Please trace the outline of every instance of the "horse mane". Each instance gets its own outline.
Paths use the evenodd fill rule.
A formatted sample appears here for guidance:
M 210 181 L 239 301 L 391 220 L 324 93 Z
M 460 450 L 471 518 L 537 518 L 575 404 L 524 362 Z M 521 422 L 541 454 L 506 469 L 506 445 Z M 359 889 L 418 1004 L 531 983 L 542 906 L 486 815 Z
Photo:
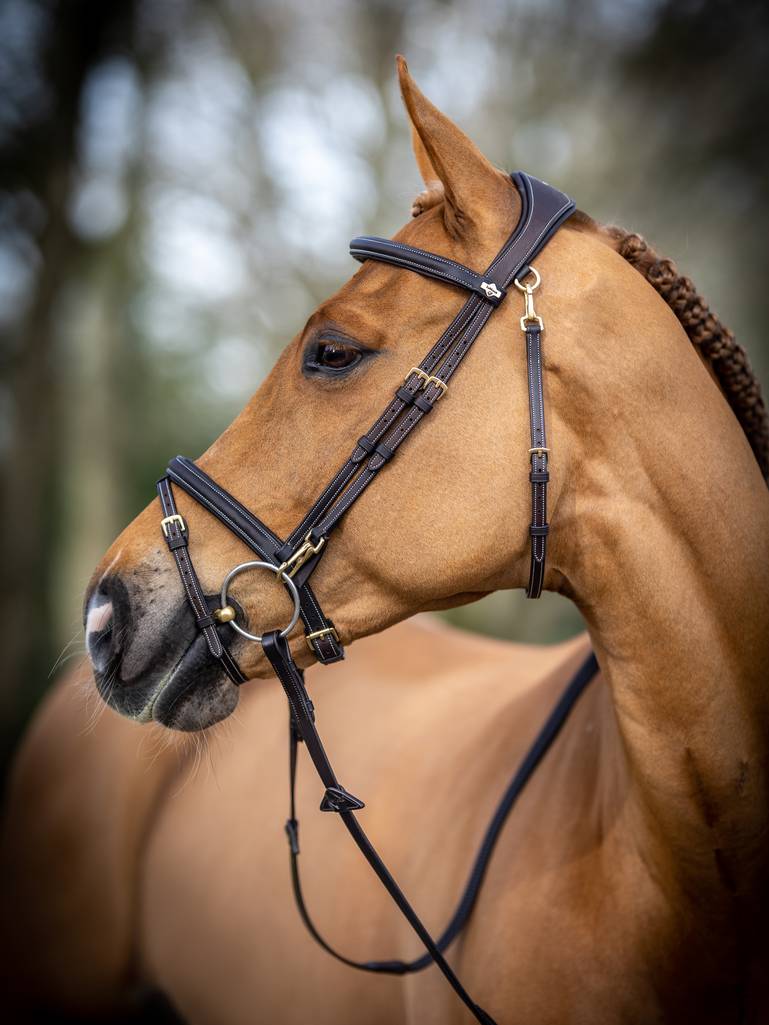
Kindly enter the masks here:
M 744 349 L 736 340 L 732 331 L 721 322 L 689 278 L 679 273 L 673 261 L 659 256 L 640 235 L 615 226 L 597 228 L 603 234 L 607 236 L 618 253 L 648 281 L 674 312 L 690 340 L 714 376 L 745 434 L 765 479 L 769 484 L 769 416 L 760 385 Z M 586 225 L 591 219 L 579 213 L 576 220 Z

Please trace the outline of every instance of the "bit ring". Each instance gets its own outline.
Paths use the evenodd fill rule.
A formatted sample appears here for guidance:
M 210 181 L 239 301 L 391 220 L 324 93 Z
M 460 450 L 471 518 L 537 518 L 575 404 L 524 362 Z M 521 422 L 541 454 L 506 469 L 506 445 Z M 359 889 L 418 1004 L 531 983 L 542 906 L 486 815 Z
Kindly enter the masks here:
M 223 582 L 220 597 L 222 609 L 228 606 L 227 590 L 232 580 L 238 575 L 248 569 L 263 568 L 275 575 L 277 568 L 273 565 L 263 561 L 248 561 L 236 566 L 228 573 Z M 286 571 L 281 571 L 276 574 L 285 585 L 294 603 L 294 610 L 288 625 L 280 632 L 280 636 L 284 638 L 291 632 L 299 620 L 300 612 L 300 597 L 296 584 Z M 262 635 L 253 634 L 238 625 L 235 619 L 228 622 L 234 630 L 247 639 L 262 643 Z

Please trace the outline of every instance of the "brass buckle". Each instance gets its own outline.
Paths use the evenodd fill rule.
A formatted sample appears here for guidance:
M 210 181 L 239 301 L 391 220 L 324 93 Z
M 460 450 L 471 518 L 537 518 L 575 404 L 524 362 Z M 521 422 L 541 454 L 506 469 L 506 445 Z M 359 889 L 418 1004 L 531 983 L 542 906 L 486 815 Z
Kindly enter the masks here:
M 427 374 L 427 372 L 418 367 L 412 367 L 408 374 L 404 380 L 407 381 L 411 374 L 416 374 L 418 378 L 422 381 L 422 387 L 426 390 L 430 385 L 434 385 L 440 389 L 440 393 L 435 400 L 435 402 L 439 401 L 448 390 L 448 384 L 436 376 Z
M 517 277 L 513 283 L 520 291 L 524 293 L 525 305 L 525 310 L 524 314 L 520 319 L 521 328 L 525 333 L 527 323 L 537 323 L 540 329 L 543 330 L 544 326 L 542 318 L 536 314 L 534 306 L 534 298 L 533 293 L 539 286 L 541 282 L 541 277 L 538 271 L 531 265 L 528 272 L 534 275 L 534 282 L 530 284 L 523 284 Z
M 530 455 L 535 455 L 541 457 L 545 455 L 550 453 L 550 448 L 543 446 L 537 446 L 531 448 L 528 450 Z
M 177 523 L 181 533 L 186 533 L 187 531 L 186 523 L 181 515 L 177 513 L 163 518 L 161 521 L 161 529 L 166 539 L 170 539 L 170 525 L 173 523 Z
M 312 642 L 323 637 L 328 636 L 332 637 L 335 642 L 340 643 L 338 634 L 334 626 L 330 626 L 305 635 L 305 636 L 309 649 L 315 654 L 316 653 L 313 647 Z
M 321 537 L 315 546 L 310 539 L 309 532 L 301 546 L 288 560 L 279 567 L 275 567 L 275 571 L 277 575 L 285 573 L 292 578 L 305 563 L 313 556 L 319 553 L 325 545 L 327 538 Z

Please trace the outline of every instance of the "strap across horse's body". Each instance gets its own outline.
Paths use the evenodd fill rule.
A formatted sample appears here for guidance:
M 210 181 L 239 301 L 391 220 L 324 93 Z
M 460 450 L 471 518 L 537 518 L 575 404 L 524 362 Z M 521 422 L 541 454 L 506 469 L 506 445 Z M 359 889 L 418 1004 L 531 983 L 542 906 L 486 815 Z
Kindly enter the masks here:
M 365 807 L 363 802 L 344 788 L 337 779 L 315 725 L 314 708 L 305 687 L 303 674 L 291 657 L 286 640 L 275 630 L 263 638 L 264 650 L 287 696 L 290 709 L 289 735 L 290 811 L 286 826 L 290 850 L 292 882 L 296 901 L 303 921 L 313 937 L 327 952 L 348 966 L 369 972 L 402 975 L 419 971 L 434 962 L 463 1001 L 479 1021 L 493 1025 L 493 1019 L 473 1001 L 442 954 L 462 930 L 474 906 L 489 862 L 505 821 L 524 786 L 560 731 L 575 703 L 597 671 L 595 656 L 591 653 L 581 666 L 563 693 L 514 775 L 491 819 L 455 913 L 438 940 L 432 938 L 353 814 Z M 398 960 L 360 962 L 340 954 L 319 933 L 306 907 L 301 887 L 298 863 L 299 847 L 295 800 L 295 781 L 298 741 L 304 742 L 318 775 L 326 788 L 319 810 L 337 813 L 366 859 L 425 946 L 428 954 L 409 962 Z
M 543 322 L 534 309 L 533 294 L 541 279 L 531 262 L 575 208 L 573 201 L 553 187 L 519 171 L 512 176 L 522 202 L 519 223 L 487 270 L 480 274 L 449 259 L 391 240 L 362 236 L 351 241 L 351 254 L 357 259 L 382 261 L 470 292 L 462 308 L 419 365 L 411 368 L 389 403 L 284 542 L 255 515 L 187 458 L 176 457 L 158 484 L 164 538 L 174 558 L 193 614 L 211 655 L 236 685 L 247 680 L 224 642 L 228 623 L 243 635 L 260 642 L 286 694 L 290 709 L 290 813 L 286 828 L 290 846 L 292 879 L 299 912 L 312 935 L 328 952 L 348 965 L 367 971 L 400 974 L 418 971 L 434 962 L 479 1023 L 494 1025 L 493 1019 L 472 1000 L 443 955 L 471 913 L 498 835 L 519 793 L 560 730 L 577 699 L 598 668 L 592 654 L 565 691 L 506 790 L 488 828 L 457 909 L 438 941 L 433 940 L 364 832 L 355 815 L 364 805 L 338 782 L 316 728 L 313 706 L 305 687 L 303 675 L 292 658 L 286 638 L 300 615 L 308 644 L 320 663 L 330 663 L 345 657 L 334 624 L 324 614 L 309 582 L 337 525 L 449 388 L 449 383 L 492 314 L 508 297 L 512 285 L 525 295 L 525 308 L 520 323 L 525 342 L 530 419 L 529 478 L 531 487 L 530 566 L 527 597 L 539 598 L 543 586 L 547 548 L 547 496 L 549 452 L 545 430 L 541 343 Z M 294 795 L 297 744 L 302 740 L 326 789 L 320 810 L 337 813 L 367 860 L 428 951 L 415 961 L 355 961 L 336 952 L 321 936 L 307 911 L 300 883 L 298 865 L 299 844 Z M 175 504 L 172 484 L 181 488 L 235 534 L 260 560 L 235 567 L 224 581 L 219 604 L 204 593 L 189 554 L 189 531 Z M 288 628 L 261 636 L 248 633 L 235 621 L 239 611 L 227 602 L 227 583 L 235 574 L 251 567 L 273 570 L 288 588 L 295 602 L 295 616 Z
M 491 857 L 506 820 L 524 787 L 560 732 L 577 700 L 599 670 L 595 656 L 592 651 L 580 666 L 561 695 L 514 774 L 496 807 L 485 833 L 455 911 L 435 945 L 443 953 L 463 929 L 476 902 Z M 291 715 L 289 723 L 289 816 L 285 828 L 289 839 L 292 881 L 296 902 L 305 925 L 319 944 L 333 956 L 349 966 L 366 971 L 401 975 L 419 971 L 430 965 L 433 959 L 430 953 L 408 962 L 400 960 L 372 961 L 355 961 L 337 952 L 320 934 L 313 922 L 305 903 L 299 873 L 299 825 L 296 815 L 295 791 L 298 743 L 305 739 L 299 722 Z M 360 799 L 350 794 L 337 783 L 326 790 L 321 807 L 323 811 L 341 811 L 344 804 L 350 812 L 364 807 Z M 292 671 L 279 664 L 285 659 L 285 641 L 273 637 L 270 643 L 273 654 L 268 656 L 281 682 Z M 310 725 L 305 725 L 310 734 L 316 732 L 312 704 L 307 697 L 310 713 Z M 299 677 L 288 686 L 299 689 L 304 686 L 303 675 L 297 670 Z

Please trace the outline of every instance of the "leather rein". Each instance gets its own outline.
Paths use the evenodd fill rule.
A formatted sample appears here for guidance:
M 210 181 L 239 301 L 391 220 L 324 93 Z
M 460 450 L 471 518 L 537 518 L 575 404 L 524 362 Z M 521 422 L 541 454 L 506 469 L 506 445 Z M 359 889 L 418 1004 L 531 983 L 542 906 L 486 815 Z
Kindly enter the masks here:
M 489 824 L 455 913 L 438 940 L 433 940 L 363 830 L 354 814 L 365 805 L 339 783 L 317 730 L 314 708 L 286 639 L 301 618 L 306 641 L 318 661 L 326 665 L 344 659 L 344 651 L 332 621 L 323 612 L 309 582 L 339 521 L 395 455 L 403 442 L 449 390 L 449 382 L 494 311 L 504 301 L 512 285 L 524 294 L 524 312 L 520 322 L 525 339 L 530 419 L 529 478 L 531 487 L 530 568 L 526 596 L 538 599 L 543 585 L 549 527 L 547 521 L 548 449 L 545 429 L 541 352 L 542 320 L 534 310 L 534 292 L 541 281 L 531 262 L 575 209 L 574 201 L 555 188 L 521 171 L 511 176 L 523 203 L 518 225 L 483 275 L 450 259 L 386 239 L 364 236 L 353 239 L 349 250 L 356 259 L 381 261 L 446 283 L 471 293 L 459 312 L 419 365 L 412 368 L 381 415 L 357 442 L 352 452 L 285 542 L 189 459 L 174 457 L 157 487 L 163 514 L 160 527 L 175 561 L 198 628 L 204 635 L 210 655 L 236 685 L 248 682 L 224 641 L 228 627 L 261 645 L 287 696 L 289 707 L 290 812 L 287 826 L 294 893 L 302 919 L 315 940 L 334 957 L 352 967 L 377 973 L 408 974 L 435 963 L 478 1022 L 495 1025 L 493 1018 L 473 1001 L 442 954 L 462 930 L 475 904 L 496 840 L 521 790 L 559 732 L 580 694 L 597 672 L 596 658 L 591 653 L 568 685 L 506 789 Z M 319 809 L 337 813 L 371 866 L 426 948 L 424 956 L 412 961 L 356 961 L 335 951 L 317 930 L 306 907 L 299 877 L 298 823 L 295 812 L 295 776 L 299 742 L 303 742 L 326 789 Z M 216 517 L 259 558 L 237 565 L 225 578 L 219 597 L 205 595 L 190 558 L 188 526 L 174 504 L 174 484 Z M 240 611 L 227 596 L 234 577 L 252 568 L 275 572 L 294 601 L 294 613 L 287 627 L 258 636 L 236 622 Z

